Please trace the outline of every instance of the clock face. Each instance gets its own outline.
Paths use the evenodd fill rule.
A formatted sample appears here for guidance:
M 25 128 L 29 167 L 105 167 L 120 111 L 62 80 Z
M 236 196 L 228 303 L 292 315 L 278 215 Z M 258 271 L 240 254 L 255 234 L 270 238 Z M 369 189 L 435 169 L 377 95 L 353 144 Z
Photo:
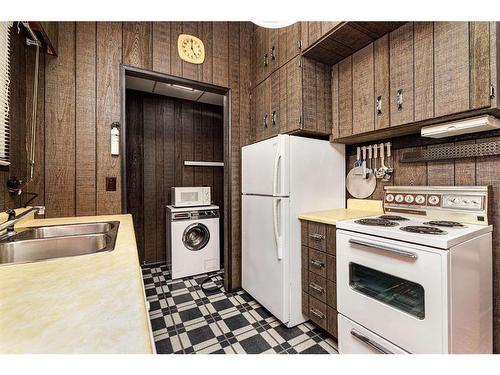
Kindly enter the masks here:
M 205 56 L 204 46 L 202 41 L 198 38 L 191 35 L 185 34 L 180 34 L 178 41 L 178 51 L 180 58 L 190 63 L 199 64 L 203 63 Z

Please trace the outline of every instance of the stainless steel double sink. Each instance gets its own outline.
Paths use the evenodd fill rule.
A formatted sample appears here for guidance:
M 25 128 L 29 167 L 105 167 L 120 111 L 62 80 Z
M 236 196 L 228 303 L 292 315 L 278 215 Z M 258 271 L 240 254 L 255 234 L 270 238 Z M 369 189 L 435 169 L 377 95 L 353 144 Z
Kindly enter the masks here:
M 0 264 L 24 263 L 64 257 L 69 257 L 96 253 L 114 250 L 119 225 L 119 221 L 110 221 L 108 222 L 98 222 L 75 224 L 32 227 L 21 229 L 14 235 L 0 241 Z

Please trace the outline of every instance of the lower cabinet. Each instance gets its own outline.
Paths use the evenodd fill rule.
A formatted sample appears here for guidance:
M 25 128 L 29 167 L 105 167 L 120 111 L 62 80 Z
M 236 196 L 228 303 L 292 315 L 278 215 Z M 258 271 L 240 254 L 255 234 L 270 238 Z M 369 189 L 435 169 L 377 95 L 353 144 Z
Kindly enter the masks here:
M 301 221 L 302 236 L 302 309 L 303 313 L 311 321 L 334 337 L 338 338 L 337 315 L 336 282 L 336 265 L 335 226 L 315 222 Z

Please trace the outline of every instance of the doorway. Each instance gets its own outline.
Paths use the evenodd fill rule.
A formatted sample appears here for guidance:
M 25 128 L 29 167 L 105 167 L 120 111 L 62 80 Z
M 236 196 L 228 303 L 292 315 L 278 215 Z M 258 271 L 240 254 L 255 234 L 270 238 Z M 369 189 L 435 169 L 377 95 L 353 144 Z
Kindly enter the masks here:
M 166 205 L 171 204 L 170 189 L 174 186 L 211 186 L 212 203 L 220 207 L 221 266 L 227 276 L 231 273 L 230 238 L 231 189 L 230 118 L 230 89 L 123 65 L 121 75 L 122 107 L 121 118 L 122 188 L 122 212 L 132 214 L 141 264 L 161 263 L 165 261 Z

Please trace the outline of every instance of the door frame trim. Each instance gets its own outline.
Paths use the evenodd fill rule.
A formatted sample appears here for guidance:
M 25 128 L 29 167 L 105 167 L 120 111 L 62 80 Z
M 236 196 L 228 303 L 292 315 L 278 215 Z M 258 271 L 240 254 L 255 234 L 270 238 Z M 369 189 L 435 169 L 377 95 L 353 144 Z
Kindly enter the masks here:
M 232 93 L 230 88 L 158 72 L 152 70 L 135 67 L 124 64 L 120 64 L 120 91 L 121 95 L 120 124 L 120 146 L 121 158 L 120 162 L 121 176 L 121 209 L 122 213 L 127 213 L 127 202 L 126 198 L 127 188 L 126 147 L 126 76 L 131 76 L 185 86 L 222 95 L 224 96 L 223 103 L 223 154 L 224 170 L 223 174 L 224 178 L 224 199 L 224 219 L 223 236 L 224 248 L 223 252 L 224 258 L 224 284 L 225 290 L 229 292 L 233 290 L 232 273 L 232 209 L 231 205 L 232 199 L 232 166 L 231 103 L 231 99 Z

